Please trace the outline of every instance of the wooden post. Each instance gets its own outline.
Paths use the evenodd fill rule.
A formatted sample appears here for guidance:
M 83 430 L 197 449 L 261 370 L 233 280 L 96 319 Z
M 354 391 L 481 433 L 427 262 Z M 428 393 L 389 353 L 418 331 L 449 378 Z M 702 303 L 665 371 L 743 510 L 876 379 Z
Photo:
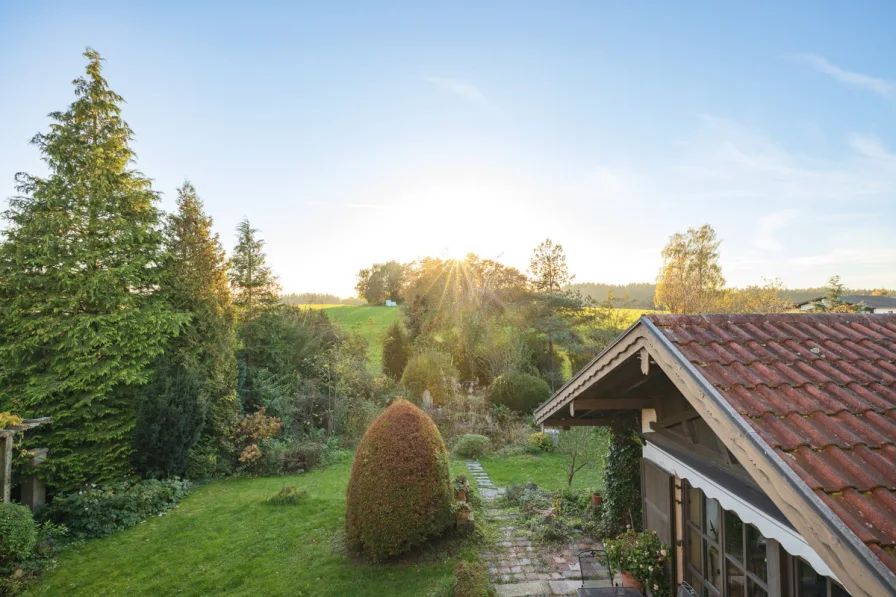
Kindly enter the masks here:
M 21 486 L 21 502 L 26 505 L 34 512 L 46 502 L 46 487 L 44 481 L 34 474 L 31 474 L 24 479 Z M 47 453 L 47 448 L 43 448 L 33 450 L 33 455 L 28 464 L 30 468 L 35 468 L 46 459 Z
M 685 581 L 685 548 L 684 548 L 686 525 L 684 503 L 685 495 L 683 480 L 675 475 L 674 480 L 673 502 L 674 512 L 674 522 L 675 526 L 673 547 L 675 554 L 675 586 L 679 586 L 681 582 Z
M 10 433 L 1 438 L 2 446 L 0 446 L 0 493 L 2 493 L 2 503 L 8 503 L 11 499 L 11 494 L 12 476 L 11 472 L 13 440 L 14 434 Z

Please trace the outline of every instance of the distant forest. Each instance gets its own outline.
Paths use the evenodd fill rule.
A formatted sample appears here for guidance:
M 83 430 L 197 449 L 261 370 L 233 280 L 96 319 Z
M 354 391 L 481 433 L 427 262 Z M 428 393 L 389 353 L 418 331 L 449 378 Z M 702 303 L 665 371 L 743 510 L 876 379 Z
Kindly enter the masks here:
M 281 303 L 286 305 L 325 304 L 365 305 L 367 301 L 353 297 L 342 299 L 334 294 L 324 293 L 290 293 L 281 295 Z
M 628 307 L 638 309 L 654 309 L 655 283 L 631 283 L 624 285 L 618 285 L 599 283 L 573 283 L 569 288 L 580 291 L 584 295 L 599 301 L 605 301 L 611 292 L 615 298 L 621 298 L 627 295 L 630 302 Z M 784 293 L 793 303 L 800 303 L 824 296 L 827 290 L 824 286 L 815 288 L 785 289 Z M 843 294 L 850 295 L 872 295 L 872 289 L 846 289 Z M 895 291 L 890 291 L 890 296 L 896 295 Z

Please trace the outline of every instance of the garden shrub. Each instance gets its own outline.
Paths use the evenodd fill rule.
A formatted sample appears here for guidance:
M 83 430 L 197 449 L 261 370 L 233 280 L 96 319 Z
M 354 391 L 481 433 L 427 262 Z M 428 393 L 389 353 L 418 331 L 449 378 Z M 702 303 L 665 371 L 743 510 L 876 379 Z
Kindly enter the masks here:
M 531 434 L 528 439 L 529 445 L 543 452 L 553 451 L 555 447 L 552 438 L 547 434 L 543 432 L 537 432 Z
M 73 535 L 79 538 L 99 538 L 136 525 L 151 516 L 158 515 L 172 509 L 189 493 L 192 484 L 188 481 L 174 478 L 165 480 L 130 480 L 99 487 L 89 487 L 75 493 L 57 496 L 41 513 L 42 517 L 65 525 Z
M 459 457 L 464 458 L 475 459 L 479 458 L 489 452 L 490 446 L 490 439 L 486 436 L 475 434 L 466 434 L 459 438 L 454 448 L 454 454 Z
M 491 597 L 498 594 L 492 587 L 485 568 L 482 564 L 471 562 L 460 562 L 455 566 L 454 571 L 455 584 L 454 589 L 454 597 Z
M 346 537 L 349 548 L 374 560 L 382 560 L 407 551 L 433 537 L 441 534 L 454 522 L 453 507 L 454 498 L 450 480 L 447 454 L 441 435 L 432 420 L 420 409 L 405 400 L 398 400 L 373 422 L 358 446 L 346 494 Z
M 307 489 L 288 485 L 283 487 L 280 491 L 269 499 L 268 502 L 273 505 L 297 505 L 307 497 Z
M 443 406 L 453 395 L 457 389 L 457 381 L 458 375 L 449 355 L 434 348 L 422 348 L 413 354 L 406 365 L 400 383 L 405 387 L 412 402 L 416 404 L 421 404 L 423 395 L 426 390 L 430 391 L 434 404 Z
M 3 411 L 5 412 L 0 412 L 0 429 L 5 429 L 8 427 L 22 423 L 23 419 L 19 416 L 13 414 L 7 411 Z
M 21 504 L 13 503 L 0 503 L 0 570 L 22 562 L 34 552 L 38 537 L 38 527 L 29 508 Z
M 394 321 L 386 330 L 382 344 L 383 364 L 383 372 L 389 377 L 395 380 L 401 379 L 409 358 L 410 352 L 409 335 L 400 321 Z
M 546 381 L 536 376 L 520 373 L 511 373 L 497 377 L 489 387 L 488 398 L 491 403 L 503 405 L 517 412 L 530 415 L 534 409 L 550 396 L 551 391 Z

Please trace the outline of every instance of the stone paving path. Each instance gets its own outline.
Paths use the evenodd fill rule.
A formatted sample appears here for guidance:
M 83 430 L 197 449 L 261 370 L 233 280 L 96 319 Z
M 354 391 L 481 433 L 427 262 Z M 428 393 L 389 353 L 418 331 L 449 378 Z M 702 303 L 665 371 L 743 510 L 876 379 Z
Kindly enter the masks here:
M 487 506 L 486 515 L 489 519 L 498 522 L 500 537 L 492 549 L 482 554 L 483 560 L 495 588 L 502 597 L 524 597 L 575 596 L 577 588 L 582 586 L 577 555 L 581 550 L 596 547 L 593 543 L 579 542 L 553 547 L 533 544 L 527 536 L 527 531 L 518 524 L 518 513 L 500 508 L 496 502 L 498 497 L 504 493 L 504 489 L 496 487 L 480 464 L 473 460 L 467 460 L 466 464 Z M 586 581 L 585 586 L 611 586 L 608 580 Z

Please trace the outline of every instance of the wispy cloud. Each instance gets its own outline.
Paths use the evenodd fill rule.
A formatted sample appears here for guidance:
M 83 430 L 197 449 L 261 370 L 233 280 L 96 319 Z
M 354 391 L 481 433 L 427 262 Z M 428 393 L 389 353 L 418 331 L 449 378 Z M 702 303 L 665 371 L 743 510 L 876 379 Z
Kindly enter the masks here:
M 779 252 L 783 250 L 782 244 L 776 236 L 777 232 L 788 227 L 796 219 L 799 214 L 798 210 L 791 209 L 768 214 L 762 217 L 758 220 L 754 234 L 753 244 L 758 248 L 765 251 L 775 252 Z
M 425 80 L 429 83 L 443 90 L 453 94 L 474 105 L 484 108 L 495 109 L 494 105 L 491 101 L 479 88 L 472 84 L 452 78 L 434 77 L 426 77 Z
M 809 53 L 804 53 L 791 56 L 794 60 L 820 73 L 827 75 L 844 84 L 875 93 L 887 98 L 896 99 L 896 82 L 858 72 L 847 70 L 832 63 L 822 56 Z

